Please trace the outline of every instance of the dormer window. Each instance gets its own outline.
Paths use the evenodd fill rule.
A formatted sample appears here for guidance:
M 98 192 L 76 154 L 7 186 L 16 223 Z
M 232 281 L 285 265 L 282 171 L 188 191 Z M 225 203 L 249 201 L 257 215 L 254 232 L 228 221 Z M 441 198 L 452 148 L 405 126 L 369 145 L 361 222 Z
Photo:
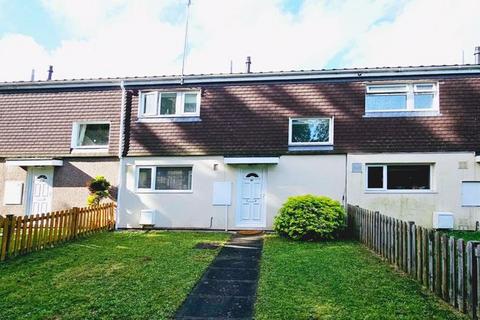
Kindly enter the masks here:
M 196 91 L 178 92 L 173 92 L 154 91 L 150 92 L 143 92 L 140 94 L 139 117 L 144 118 L 193 117 L 198 117 L 200 112 L 200 93 Z
M 110 124 L 107 122 L 78 122 L 73 124 L 72 141 L 72 149 L 108 149 L 109 141 L 109 134 Z
M 408 116 L 414 114 L 432 115 L 432 112 L 437 114 L 439 109 L 438 88 L 438 83 L 400 83 L 392 84 L 370 85 L 366 86 L 365 107 L 366 115 L 379 114 L 383 113 L 386 117 L 393 113 L 399 116 L 404 115 Z
M 298 146 L 333 145 L 333 118 L 290 118 L 289 122 L 289 146 Z

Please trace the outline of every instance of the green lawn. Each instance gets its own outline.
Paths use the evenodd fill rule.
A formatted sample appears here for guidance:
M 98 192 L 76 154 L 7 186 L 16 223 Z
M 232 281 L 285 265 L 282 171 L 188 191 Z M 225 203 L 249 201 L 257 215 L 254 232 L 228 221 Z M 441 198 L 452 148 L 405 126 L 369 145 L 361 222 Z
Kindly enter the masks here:
M 228 238 L 228 234 L 218 233 L 166 232 L 105 232 L 52 249 L 41 251 L 0 264 L 0 320 L 13 319 L 166 319 L 172 316 L 216 254 L 217 250 L 206 250 L 192 249 L 196 243 L 208 241 L 223 242 Z
M 274 236 L 270 236 L 265 239 L 264 253 L 261 265 L 261 273 L 256 310 L 256 319 L 467 319 L 421 288 L 416 282 L 397 272 L 359 244 L 355 242 L 343 241 L 320 243 L 302 243 L 285 240 Z
M 449 236 L 453 236 L 458 239 L 463 239 L 466 241 L 474 240 L 479 241 L 480 241 L 480 232 L 470 231 L 466 231 L 454 230 L 456 231 L 451 231 L 447 232 L 448 237 Z

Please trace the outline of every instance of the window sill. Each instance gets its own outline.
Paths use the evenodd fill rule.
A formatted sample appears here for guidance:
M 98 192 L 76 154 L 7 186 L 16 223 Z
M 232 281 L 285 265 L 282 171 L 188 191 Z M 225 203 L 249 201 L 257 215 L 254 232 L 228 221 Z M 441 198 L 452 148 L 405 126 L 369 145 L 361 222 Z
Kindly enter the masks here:
M 108 153 L 109 150 L 108 147 L 106 148 L 72 148 L 71 151 L 72 154 L 77 153 L 81 154 L 88 153 L 100 153 L 105 154 L 103 153 Z
M 333 145 L 289 145 L 288 147 L 288 151 L 332 151 L 333 149 Z
M 173 117 L 160 117 L 142 118 L 138 118 L 136 122 L 143 123 L 160 123 L 181 122 L 200 122 L 202 121 L 200 117 L 201 116 L 177 116 Z
M 369 118 L 390 117 L 430 117 L 441 116 L 441 112 L 433 110 L 435 111 L 405 111 L 383 112 L 367 112 L 362 116 L 365 118 Z
M 135 192 L 138 194 L 192 194 L 193 192 L 193 190 L 136 190 Z
M 367 190 L 366 189 L 365 194 L 438 194 L 438 192 L 433 190 Z

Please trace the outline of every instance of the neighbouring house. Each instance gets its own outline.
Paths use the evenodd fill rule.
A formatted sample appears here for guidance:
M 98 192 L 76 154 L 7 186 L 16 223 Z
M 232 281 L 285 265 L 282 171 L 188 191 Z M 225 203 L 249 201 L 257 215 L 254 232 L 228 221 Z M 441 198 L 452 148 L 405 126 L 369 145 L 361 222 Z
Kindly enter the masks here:
M 88 194 L 86 184 L 92 177 L 103 175 L 114 184 L 117 184 L 118 170 L 118 160 L 122 91 L 117 83 L 105 83 L 101 86 L 91 86 L 88 81 L 41 81 L 37 82 L 4 83 L 0 84 L 0 213 L 20 215 L 42 213 L 69 208 L 73 206 L 85 207 Z
M 480 218 L 480 157 L 480 136 L 477 122 L 480 117 L 480 65 L 445 66 L 356 69 L 152 77 L 64 81 L 54 91 L 49 82 L 0 85 L 1 110 L 10 120 L 1 119 L 0 129 L 7 123 L 12 133 L 0 131 L 0 157 L 5 158 L 0 178 L 8 188 L 17 174 L 29 166 L 13 166 L 21 159 L 38 157 L 34 150 L 49 150 L 49 143 L 58 146 L 57 137 L 79 137 L 75 122 L 92 121 L 102 123 L 110 115 L 110 137 L 108 157 L 81 153 L 81 159 L 71 144 L 40 156 L 51 161 L 62 160 L 64 164 L 73 160 L 101 167 L 99 174 L 113 167 L 110 180 L 119 185 L 117 227 L 136 228 L 148 225 L 161 228 L 242 229 L 271 229 L 274 215 L 289 196 L 308 193 L 329 196 L 341 202 L 355 204 L 425 226 L 432 226 L 434 212 L 453 212 L 456 227 L 472 229 Z M 18 95 L 15 100 L 30 110 L 28 98 L 46 92 L 51 96 L 40 103 L 47 110 L 31 117 L 37 131 L 43 132 L 42 120 L 49 123 L 49 137 L 34 135 L 26 139 L 33 127 L 19 125 L 15 120 L 19 113 L 8 95 Z M 74 111 L 51 115 L 49 100 L 56 101 L 75 91 L 76 96 L 67 99 L 72 106 L 88 105 L 92 114 L 78 120 Z M 57 166 L 54 179 L 66 179 L 69 174 Z

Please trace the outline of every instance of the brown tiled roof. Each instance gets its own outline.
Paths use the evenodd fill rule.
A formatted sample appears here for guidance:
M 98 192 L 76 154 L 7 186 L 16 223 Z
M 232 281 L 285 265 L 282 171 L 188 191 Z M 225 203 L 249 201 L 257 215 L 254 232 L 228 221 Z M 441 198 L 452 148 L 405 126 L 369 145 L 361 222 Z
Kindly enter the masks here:
M 137 121 L 138 103 L 138 91 L 133 90 L 131 100 L 132 114 L 130 124 L 130 139 L 128 155 L 269 155 L 288 153 L 288 118 L 295 116 L 334 116 L 334 152 L 424 152 L 447 151 L 479 151 L 478 121 L 480 108 L 480 77 L 458 77 L 454 78 L 436 78 L 440 85 L 440 116 L 425 117 L 375 118 L 364 118 L 365 81 L 282 84 L 212 84 L 202 86 L 201 113 L 201 122 L 146 123 Z
M 0 157 L 42 157 L 71 156 L 72 123 L 78 121 L 110 121 L 110 139 L 108 155 L 117 155 L 119 130 L 121 97 L 121 89 L 100 89 L 74 90 L 70 89 L 43 91 L 0 91 Z M 74 156 L 82 156 L 80 153 Z

